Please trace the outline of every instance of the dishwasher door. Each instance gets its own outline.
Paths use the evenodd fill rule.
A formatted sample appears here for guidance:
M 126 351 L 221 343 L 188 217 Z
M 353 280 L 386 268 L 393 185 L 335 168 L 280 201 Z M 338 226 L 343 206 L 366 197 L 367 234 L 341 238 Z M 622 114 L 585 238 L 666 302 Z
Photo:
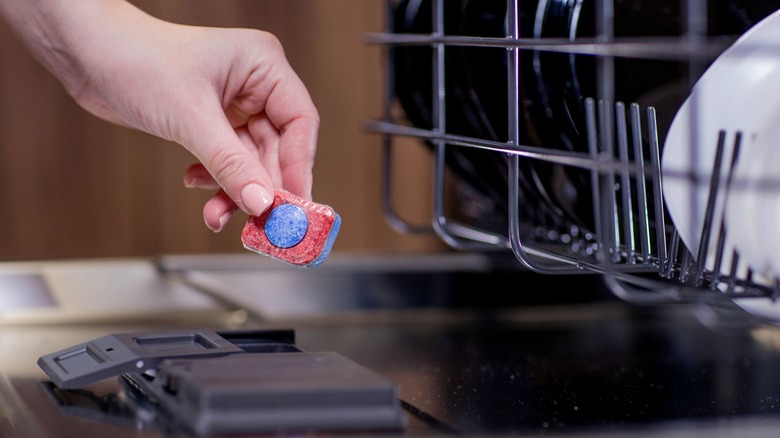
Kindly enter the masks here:
M 667 436 L 757 436 L 775 432 L 780 418 L 778 367 L 780 363 L 780 331 L 773 325 L 753 325 L 750 320 L 731 319 L 733 326 L 716 328 L 702 324 L 700 314 L 710 309 L 696 305 L 636 307 L 614 297 L 598 276 L 548 276 L 518 269 L 504 259 L 472 254 L 402 256 L 333 254 L 327 265 L 303 272 L 251 254 L 212 256 L 180 256 L 110 263 L 114 277 L 142 270 L 156 273 L 143 282 L 123 281 L 119 289 L 134 296 L 167 295 L 172 285 L 181 300 L 168 300 L 167 317 L 155 309 L 128 309 L 123 319 L 108 311 L 108 319 L 4 318 L 0 335 L 0 410 L 3 437 L 192 436 L 164 413 L 167 403 L 138 397 L 128 387 L 126 374 L 105 378 L 70 389 L 58 388 L 35 362 L 42 356 L 112 334 L 135 333 L 160 352 L 165 344 L 150 342 L 149 337 L 171 332 L 275 332 L 286 345 L 317 355 L 337 354 L 396 386 L 404 427 L 387 430 L 319 430 L 312 427 L 306 409 L 291 414 L 298 427 L 206 436 L 259 436 L 296 434 L 418 436 L 474 435 Z M 43 262 L 44 272 L 60 272 L 64 263 L 81 280 L 68 284 L 49 281 L 63 307 L 77 305 L 86 285 L 100 284 L 102 261 Z M 507 294 L 500 286 L 509 281 L 523 284 L 526 294 Z M 114 292 L 104 284 L 94 291 L 110 297 Z M 258 419 L 275 407 L 274 403 L 257 411 Z M 263 387 L 263 382 L 252 379 L 244 387 Z M 206 305 L 195 312 L 192 301 Z

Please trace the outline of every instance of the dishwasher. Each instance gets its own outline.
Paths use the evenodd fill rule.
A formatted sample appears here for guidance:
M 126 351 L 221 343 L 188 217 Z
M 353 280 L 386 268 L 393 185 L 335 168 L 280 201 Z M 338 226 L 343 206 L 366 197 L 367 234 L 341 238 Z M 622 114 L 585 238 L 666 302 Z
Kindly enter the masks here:
M 760 81 L 772 74 L 776 2 L 702 1 L 567 1 L 545 0 L 526 2 L 450 2 L 410 1 L 388 7 L 390 33 L 368 35 L 369 42 L 388 46 L 388 86 L 384 118 L 367 123 L 367 130 L 383 134 L 387 160 L 384 198 L 389 221 L 401 232 L 434 232 L 453 248 L 469 250 L 511 250 L 520 265 L 539 273 L 556 275 L 601 273 L 614 294 L 633 303 L 707 302 L 715 306 L 724 302 L 749 303 L 748 297 L 773 297 L 777 292 L 775 275 L 765 259 L 755 260 L 757 241 L 773 239 L 769 224 L 752 233 L 743 229 L 763 226 L 732 210 L 766 207 L 763 217 L 771 213 L 771 174 L 758 183 L 749 155 L 737 166 L 740 150 L 752 152 L 760 132 L 772 125 L 772 83 Z M 426 142 L 435 156 L 433 226 L 409 224 L 393 211 L 392 152 L 397 138 L 406 136 Z M 457 182 L 448 185 L 447 177 L 453 173 Z M 756 316 L 772 316 L 758 308 Z M 729 234 L 727 216 L 735 225 Z M 740 113 L 750 122 L 739 124 Z
M 361 435 L 410 436 L 775 436 L 780 425 L 780 285 L 774 265 L 772 216 L 780 189 L 772 179 L 773 93 L 780 88 L 780 14 L 777 0 L 385 0 L 386 29 L 365 34 L 365 44 L 382 51 L 386 65 L 382 114 L 362 127 L 382 139 L 383 208 L 388 223 L 401 234 L 434 234 L 453 251 L 418 255 L 355 255 L 335 253 L 320 267 L 302 270 L 245 254 L 186 256 L 164 255 L 147 259 L 17 262 L 0 265 L 0 396 L 0 435 L 11 437 Z M 405 147 L 423 148 L 432 156 L 430 222 L 410 222 L 396 207 Z

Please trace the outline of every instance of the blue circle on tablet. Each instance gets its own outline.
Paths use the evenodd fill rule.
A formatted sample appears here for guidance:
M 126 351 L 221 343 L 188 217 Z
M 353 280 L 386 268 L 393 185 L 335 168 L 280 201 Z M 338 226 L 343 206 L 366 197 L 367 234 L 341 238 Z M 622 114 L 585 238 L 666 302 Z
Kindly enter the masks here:
M 269 215 L 265 224 L 265 232 L 268 239 L 273 245 L 282 248 L 290 248 L 296 245 L 302 241 L 308 229 L 308 219 L 303 209 L 293 204 L 281 204 L 274 208 Z

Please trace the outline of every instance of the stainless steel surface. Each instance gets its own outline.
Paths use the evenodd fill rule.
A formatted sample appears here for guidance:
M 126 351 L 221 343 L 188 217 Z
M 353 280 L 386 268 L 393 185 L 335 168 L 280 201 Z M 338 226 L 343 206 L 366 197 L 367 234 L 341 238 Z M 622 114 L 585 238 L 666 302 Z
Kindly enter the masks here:
M 4 295 L 24 297 L 33 294 L 40 300 L 0 310 L 0 325 L 63 324 L 115 323 L 120 321 L 157 320 L 164 321 L 242 318 L 232 310 L 160 272 L 152 259 L 96 259 L 71 261 L 9 262 L 0 264 L 0 289 Z M 17 282 L 18 278 L 27 278 L 35 281 Z

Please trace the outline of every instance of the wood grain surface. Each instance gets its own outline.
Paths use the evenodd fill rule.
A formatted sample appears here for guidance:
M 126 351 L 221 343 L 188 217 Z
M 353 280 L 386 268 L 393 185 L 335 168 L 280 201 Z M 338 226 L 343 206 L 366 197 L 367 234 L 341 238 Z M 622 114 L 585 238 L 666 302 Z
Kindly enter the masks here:
M 179 145 L 99 120 L 77 106 L 53 77 L 28 54 L 17 38 L 0 21 L 0 259 L 7 260 L 229 252 L 243 252 L 239 237 L 246 217 L 241 213 L 222 233 L 214 234 L 204 226 L 200 209 L 210 193 L 183 188 L 182 172 L 194 158 Z M 384 59 L 381 47 L 363 43 L 364 33 L 384 29 L 384 2 L 379 0 L 137 0 L 133 2 L 159 18 L 194 25 L 251 27 L 272 31 L 282 42 L 291 63 L 311 92 L 322 119 L 315 173 L 314 200 L 332 206 L 342 216 L 343 226 L 333 251 L 436 251 L 445 249 L 436 237 L 403 236 L 390 228 L 383 218 L 380 197 L 381 144 L 379 136 L 362 130 L 365 120 L 381 116 Z M 398 155 L 398 210 L 411 220 L 425 223 L 430 220 L 430 153 L 411 140 Z

